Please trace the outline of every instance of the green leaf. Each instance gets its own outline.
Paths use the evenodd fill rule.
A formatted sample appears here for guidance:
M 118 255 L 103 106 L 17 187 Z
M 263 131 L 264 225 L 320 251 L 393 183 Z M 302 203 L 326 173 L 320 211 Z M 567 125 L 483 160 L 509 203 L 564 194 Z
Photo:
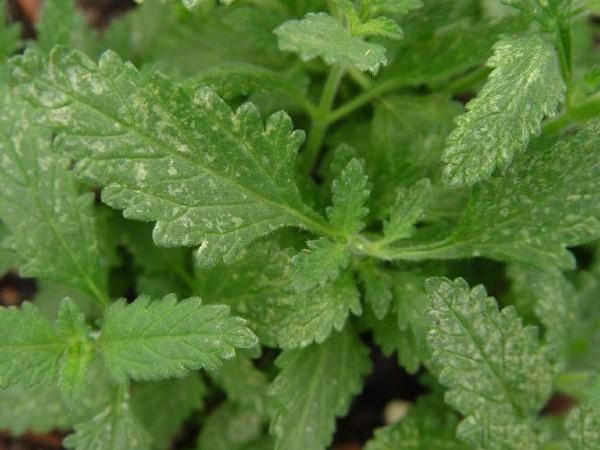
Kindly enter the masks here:
M 321 237 L 321 239 L 306 242 L 308 247 L 293 257 L 292 264 L 294 269 L 292 283 L 295 290 L 299 292 L 306 292 L 318 286 L 322 287 L 329 281 L 334 280 L 339 277 L 342 270 L 346 268 L 350 261 L 350 255 L 345 245 L 338 242 L 333 242 Z
M 458 421 L 455 414 L 445 410 L 441 404 L 427 404 L 432 402 L 425 402 L 430 398 L 418 401 L 415 405 L 410 407 L 407 417 L 403 418 L 399 423 L 376 429 L 374 438 L 367 442 L 365 450 L 465 450 L 466 446 L 455 439 L 456 428 Z
M 319 56 L 329 65 L 337 64 L 355 68 L 362 71 L 368 71 L 375 75 L 381 67 L 387 64 L 386 51 L 384 47 L 378 44 L 366 42 L 360 38 L 355 36 L 333 17 L 325 13 L 309 13 L 303 19 L 287 21 L 275 30 L 281 50 L 295 52 L 306 62 Z
M 501 0 L 504 4 L 509 5 L 521 11 L 525 14 L 533 18 L 549 29 L 551 29 L 557 25 L 557 20 L 561 20 L 570 17 L 573 0 L 552 0 L 548 1 L 540 0 Z
M 222 365 L 222 360 L 235 356 L 235 348 L 248 348 L 256 345 L 256 337 L 246 328 L 243 320 L 229 315 L 229 307 L 221 305 L 203 305 L 199 298 L 190 298 L 178 302 L 175 295 L 169 295 L 160 300 L 152 301 L 148 296 L 141 296 L 129 305 L 123 299 L 110 305 L 105 312 L 103 326 L 97 344 L 103 356 L 109 372 L 115 381 L 123 383 L 130 378 L 137 380 L 156 380 L 164 378 L 182 376 L 191 370 L 206 369 L 216 369 Z
M 423 6 L 422 0 L 361 0 L 361 6 L 368 9 L 373 13 L 378 14 L 385 14 L 404 15 Z
M 75 5 L 74 0 L 56 0 L 43 3 L 41 10 L 41 15 L 36 25 L 37 37 L 36 43 L 43 51 L 48 52 L 56 45 L 69 45 L 71 40 L 71 33 L 72 23 L 75 18 Z
M 359 268 L 359 277 L 365 292 L 365 300 L 370 306 L 378 320 L 383 319 L 387 314 L 393 299 L 392 284 L 387 278 L 381 276 L 377 267 L 371 262 L 363 262 Z
M 0 94 L 3 108 L 0 118 L 0 152 L 3 156 L 0 161 L 0 173 L 4 181 L 0 184 L 0 216 L 11 232 L 8 242 L 23 259 L 20 269 L 22 276 L 47 278 L 79 289 L 101 302 L 106 302 L 105 274 L 101 267 L 92 206 L 93 198 L 91 194 L 80 195 L 76 182 L 68 169 L 68 161 L 54 154 L 51 149 L 51 133 L 36 126 L 32 111 L 23 104 L 11 98 L 8 104 L 8 95 Z
M 60 391 L 56 382 L 39 384 L 29 387 L 21 385 L 16 385 L 0 390 L 0 429 L 10 430 L 11 434 L 18 436 L 30 432 L 45 434 L 54 429 L 66 430 L 72 427 L 74 423 L 88 419 L 94 415 L 107 404 L 111 396 L 111 388 L 97 359 L 90 370 L 90 383 L 94 388 L 87 391 L 86 396 L 80 399 L 76 404 L 69 408 L 64 401 L 64 396 Z
M 384 219 L 390 214 L 389 207 L 396 202 L 400 189 L 410 187 L 424 178 L 430 178 L 433 184 L 437 184 L 441 170 L 440 160 L 447 136 L 453 128 L 453 118 L 462 112 L 462 107 L 443 93 L 422 96 L 408 95 L 387 97 L 374 106 L 374 118 L 370 124 L 369 143 L 361 151 L 361 155 L 366 161 L 369 178 L 374 183 L 370 206 L 376 217 Z M 455 190 L 451 194 L 453 198 L 459 197 Z M 433 199 L 438 200 L 439 196 L 435 195 Z
M 571 450 L 596 450 L 600 449 L 600 403 L 597 401 L 589 401 L 584 403 L 570 413 L 565 424 L 565 426 Z
M 431 321 L 428 339 L 433 352 L 432 361 L 440 371 L 439 381 L 447 387 L 446 401 L 465 416 L 458 429 L 458 437 L 473 447 L 491 449 L 537 449 L 537 438 L 530 422 L 549 397 L 552 387 L 552 372 L 543 352 L 537 341 L 537 331 L 535 327 L 524 327 L 511 306 L 499 311 L 495 300 L 487 296 L 485 289 L 481 285 L 470 290 L 468 285 L 462 278 L 453 281 L 443 278 L 428 279 L 426 287 L 429 297 L 429 314 Z
M 398 363 L 410 373 L 416 373 L 429 355 L 426 339 L 426 335 L 428 323 L 426 313 L 426 296 L 423 286 L 428 275 L 415 271 L 401 269 L 387 270 L 380 267 L 374 267 L 374 275 L 382 282 L 386 283 L 393 297 L 388 314 L 381 317 L 376 316 L 375 320 L 370 321 L 375 342 L 381 347 L 383 352 L 388 356 L 396 352 L 398 359 Z
M 314 342 L 322 342 L 335 330 L 341 330 L 344 326 L 351 310 L 354 314 L 361 314 L 360 296 L 351 275 L 347 273 L 322 287 L 304 292 L 297 292 L 291 287 L 294 279 L 292 268 L 289 262 L 293 250 L 283 251 L 274 243 L 259 243 L 249 248 L 243 258 L 230 266 L 218 266 L 213 269 L 200 271 L 197 276 L 199 294 L 209 303 L 224 303 L 230 305 L 234 312 L 248 320 L 248 327 L 256 333 L 263 345 L 290 348 L 304 347 Z
M 58 283 L 44 280 L 38 280 L 37 285 L 37 291 L 33 299 L 33 303 L 39 310 L 41 314 L 51 321 L 56 321 L 61 303 L 65 298 L 70 298 L 76 303 L 78 308 L 82 310 L 87 316 L 92 317 L 99 312 L 91 299 L 80 291 Z
M 119 388 L 119 392 L 110 404 L 93 418 L 75 425 L 73 434 L 68 435 L 62 443 L 67 449 L 86 450 L 148 450 L 151 446 L 151 437 L 134 415 L 131 409 L 128 395 L 124 393 L 124 388 Z
M 306 105 L 306 88 L 309 81 L 304 74 L 298 75 L 291 73 L 279 72 L 263 67 L 246 63 L 237 63 L 233 62 L 221 64 L 203 71 L 185 84 L 189 90 L 196 90 L 198 86 L 206 85 L 226 100 L 258 93 L 269 93 L 273 95 L 285 95 L 293 102 L 301 106 Z
M 364 166 L 358 159 L 352 159 L 342 171 L 338 178 L 333 181 L 332 187 L 333 205 L 327 209 L 326 213 L 329 220 L 332 225 L 342 231 L 347 235 L 351 235 L 360 232 L 365 226 L 364 220 L 369 212 L 365 205 L 369 197 L 368 178 L 365 172 Z
M 490 177 L 496 168 L 505 169 L 511 162 L 514 155 L 526 149 L 531 136 L 538 136 L 542 118 L 554 116 L 563 98 L 565 89 L 556 52 L 552 45 L 538 34 L 526 34 L 518 36 L 504 37 L 494 46 L 494 55 L 487 64 L 494 69 L 485 85 L 476 98 L 467 104 L 468 112 L 456 119 L 457 127 L 449 136 L 443 158 L 445 163 L 444 176 L 449 185 L 471 185 Z
M 228 400 L 237 404 L 246 406 L 257 413 L 266 413 L 267 409 L 266 401 L 266 397 L 268 382 L 266 375 L 261 371 L 255 367 L 250 359 L 241 355 L 237 355 L 236 357 L 225 362 L 221 368 L 215 371 L 210 374 L 214 380 L 226 393 Z
M 69 346 L 61 359 L 59 373 L 58 384 L 67 405 L 72 407 L 84 396 L 88 381 L 89 371 L 93 356 L 93 349 L 90 338 L 91 328 L 86 322 L 85 316 L 73 301 L 67 298 L 62 301 L 58 314 L 56 326 L 58 333 L 65 341 L 69 342 Z
M 225 402 L 213 411 L 204 424 L 199 437 L 197 450 L 273 450 L 272 438 L 266 435 L 264 428 L 264 419 L 261 414 L 250 408 L 244 407 L 232 402 Z
M 347 328 L 342 332 L 331 336 L 324 343 L 306 348 L 286 351 L 275 362 L 282 369 L 270 388 L 270 393 L 276 403 L 270 431 L 276 438 L 275 450 L 321 450 L 328 446 L 331 441 L 335 427 L 335 419 L 346 414 L 353 396 L 360 392 L 362 379 L 371 370 L 367 347 L 355 336 L 351 329 Z
M 5 388 L 14 385 L 28 387 L 52 381 L 57 374 L 58 362 L 60 357 L 67 347 L 67 343 L 62 340 L 51 325 L 42 315 L 36 307 L 26 301 L 21 308 L 10 307 L 0 307 L 0 387 Z
M 0 0 L 0 66 L 3 66 L 6 58 L 14 54 L 20 46 L 20 27 L 16 24 L 9 24 L 7 15 L 8 9 L 7 0 Z M 1 74 L 0 79 L 4 80 L 4 73 Z
M 202 398 L 205 394 L 207 389 L 199 376 L 192 373 L 183 378 L 178 379 L 139 383 L 132 387 L 131 407 L 138 420 L 152 436 L 152 449 L 163 450 L 169 446 L 176 433 L 181 429 L 184 422 L 194 410 L 200 409 L 202 405 Z
M 183 295 L 192 295 L 193 280 L 190 272 L 191 256 L 189 249 L 181 248 L 169 248 L 157 247 L 152 240 L 152 225 L 145 223 L 120 220 L 115 226 L 122 234 L 122 240 L 124 244 L 134 257 L 135 265 L 139 272 L 136 282 L 137 290 L 152 297 L 162 297 L 174 292 Z
M 527 300 L 533 301 L 535 313 L 544 326 L 544 340 L 548 359 L 554 363 L 556 373 L 563 372 L 570 357 L 571 347 L 573 340 L 573 331 L 577 327 L 579 308 L 577 296 L 573 287 L 561 273 L 557 271 L 548 272 L 522 265 L 516 265 L 510 268 L 509 273 L 515 284 L 519 294 L 527 293 Z
M 38 53 L 29 52 L 13 61 L 12 74 L 24 95 L 44 108 L 40 115 L 40 121 L 58 132 L 55 146 L 76 159 L 75 172 L 82 178 L 96 184 L 104 185 L 103 200 L 114 208 L 123 209 L 127 218 L 157 222 L 154 232 L 155 243 L 166 246 L 199 246 L 198 259 L 206 266 L 223 259 L 230 262 L 250 242 L 281 227 L 291 225 L 318 229 L 327 232 L 322 219 L 303 203 L 295 183 L 294 160 L 297 149 L 303 140 L 303 133 L 293 130 L 289 117 L 283 113 L 272 114 L 264 127 L 256 107 L 247 103 L 235 113 L 212 91 L 204 88 L 191 97 L 181 86 L 160 75 L 146 76 L 111 52 L 105 52 L 97 66 L 81 53 L 56 48 L 48 59 Z
M 15 385 L 0 391 L 0 429 L 9 430 L 13 436 L 19 436 L 27 432 L 46 433 L 54 429 L 67 429 L 73 424 L 71 411 L 63 404 L 62 396 L 56 384 L 39 384 L 29 388 L 24 388 L 23 386 Z
M 433 11 L 416 15 L 404 28 L 408 30 L 404 39 L 398 43 L 394 58 L 390 57 L 390 65 L 381 75 L 382 80 L 388 80 L 399 86 L 418 86 L 424 84 L 444 89 L 448 87 L 446 83 L 451 79 L 463 75 L 469 70 L 482 65 L 492 53 L 492 48 L 501 34 L 522 31 L 525 27 L 519 18 L 509 17 L 497 21 L 481 18 L 471 19 L 463 13 L 456 17 L 446 9 L 453 8 L 446 3 L 432 2 L 424 4 Z
M 592 241 L 600 237 L 600 204 L 597 200 L 599 194 L 597 181 L 600 176 L 600 167 L 597 163 L 598 139 L 600 135 L 600 122 L 594 121 L 585 126 L 577 135 L 567 137 L 550 149 L 535 149 L 515 161 L 504 176 L 482 184 L 474 190 L 466 212 L 449 239 L 453 249 L 448 251 L 455 257 L 485 256 L 505 261 L 522 262 L 544 268 L 574 268 L 574 257 L 564 248 Z
M 422 219 L 427 208 L 432 200 L 432 193 L 431 182 L 427 179 L 423 179 L 413 185 L 408 189 L 401 189 L 398 193 L 395 202 L 390 210 L 389 217 L 383 224 L 383 229 L 384 239 L 388 242 L 392 242 L 410 237 L 416 232 L 414 225 Z

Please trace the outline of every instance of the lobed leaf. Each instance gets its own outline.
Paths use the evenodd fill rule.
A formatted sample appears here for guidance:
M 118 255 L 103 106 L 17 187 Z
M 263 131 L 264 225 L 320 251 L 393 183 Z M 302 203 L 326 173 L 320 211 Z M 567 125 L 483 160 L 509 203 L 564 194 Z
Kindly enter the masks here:
M 290 225 L 323 229 L 322 219 L 303 203 L 295 183 L 294 160 L 297 149 L 303 140 L 303 133 L 293 130 L 289 116 L 277 112 L 263 125 L 258 110 L 248 103 L 235 113 L 212 91 L 204 88 L 193 95 L 162 75 L 144 75 L 112 53 L 106 51 L 97 65 L 80 53 L 56 47 L 49 58 L 31 51 L 12 61 L 12 76 L 22 94 L 42 108 L 39 121 L 57 131 L 56 147 L 77 160 L 74 170 L 83 179 L 104 186 L 102 199 L 113 207 L 124 210 L 125 218 L 155 222 L 154 239 L 159 246 L 200 246 L 197 257 L 204 266 L 223 260 L 230 262 L 250 242 L 281 227 Z
M 151 437 L 134 415 L 130 406 L 128 396 L 117 394 L 115 399 L 98 414 L 90 419 L 79 423 L 74 426 L 74 432 L 64 439 L 63 444 L 67 449 L 86 450 L 104 450 L 108 449 L 115 450 L 149 450 L 151 443 Z
M 485 256 L 505 261 L 523 262 L 547 269 L 559 268 L 566 269 L 573 268 L 575 263 L 572 255 L 564 248 L 592 241 L 600 237 L 599 179 L 600 171 L 597 155 L 598 137 L 600 133 L 600 121 L 591 121 L 578 134 L 567 137 L 549 149 L 535 149 L 517 159 L 504 176 L 485 183 L 474 190 L 465 214 L 449 238 L 448 254 L 459 257 Z
M 123 300 L 113 303 L 106 309 L 100 336 L 96 342 L 102 354 L 108 370 L 114 380 L 121 383 L 126 382 L 129 378 L 137 380 L 155 380 L 171 377 L 181 377 L 191 370 L 206 369 L 216 369 L 222 365 L 222 360 L 235 356 L 235 348 L 248 348 L 254 346 L 257 341 L 253 333 L 246 328 L 243 320 L 229 315 L 229 307 L 221 305 L 203 305 L 199 298 L 190 298 L 178 302 L 175 295 L 169 295 L 160 300 L 152 301 L 148 296 L 141 296 L 129 305 Z
M 77 288 L 101 302 L 106 302 L 105 271 L 101 266 L 92 205 L 93 199 L 91 194 L 81 195 L 74 178 L 68 168 L 68 161 L 51 152 L 51 133 L 37 127 L 30 108 L 18 101 L 9 101 L 8 92 L 2 92 L 0 120 L 0 170 L 3 180 L 0 184 L 0 216 L 11 232 L 7 242 L 21 257 L 20 271 L 23 276 L 47 278 Z
M 552 375 L 549 364 L 537 341 L 537 330 L 533 327 L 524 327 L 511 306 L 499 311 L 495 300 L 487 295 L 482 285 L 471 289 L 463 279 L 452 281 L 442 278 L 428 279 L 426 286 L 429 297 L 429 314 L 431 321 L 428 339 L 433 352 L 432 361 L 440 371 L 439 381 L 448 388 L 446 401 L 465 416 L 458 429 L 458 437 L 476 448 L 497 449 L 537 449 L 537 437 L 530 422 L 548 398 L 552 388 Z
M 327 209 L 326 213 L 331 225 L 342 231 L 347 235 L 351 235 L 360 232 L 365 226 L 364 220 L 369 211 L 365 205 L 369 197 L 368 180 L 363 163 L 356 159 L 352 159 L 341 172 L 338 177 L 332 182 L 332 197 L 333 205 Z
M 337 64 L 355 68 L 362 71 L 368 71 L 375 74 L 379 71 L 380 67 L 387 64 L 386 51 L 384 47 L 378 44 L 367 42 L 354 35 L 333 17 L 325 13 L 309 13 L 303 19 L 287 21 L 275 30 L 281 50 L 296 52 L 305 62 L 320 56 L 329 65 Z
M 565 426 L 571 450 L 596 450 L 600 449 L 600 405 L 597 400 L 592 400 L 584 403 L 570 413 L 566 421 Z
M 248 320 L 248 327 L 256 333 L 263 345 L 285 348 L 305 347 L 313 342 L 322 342 L 335 330 L 340 331 L 344 326 L 351 311 L 358 316 L 361 312 L 360 296 L 354 281 L 347 272 L 335 280 L 315 289 L 299 292 L 292 288 L 294 277 L 292 267 L 289 263 L 292 251 L 283 251 L 274 243 L 258 243 L 248 249 L 244 257 L 232 265 L 199 272 L 197 276 L 199 293 L 210 303 L 224 303 L 230 305 L 233 311 Z
M 0 387 L 5 388 L 15 385 L 27 387 L 54 381 L 57 373 L 59 359 L 69 345 L 59 336 L 51 324 L 47 321 L 36 307 L 26 301 L 21 308 L 9 307 L 0 307 Z
M 476 98 L 467 104 L 468 112 L 456 119 L 457 127 L 449 136 L 443 158 L 445 163 L 444 176 L 449 185 L 472 185 L 491 176 L 496 168 L 504 169 L 510 164 L 515 154 L 525 151 L 531 136 L 539 135 L 541 122 L 544 117 L 552 117 L 556 112 L 563 98 L 565 89 L 556 52 L 552 45 L 536 33 L 514 36 L 505 36 L 494 46 L 494 55 L 487 64 L 494 69 L 485 85 Z
M 362 379 L 370 369 L 368 350 L 353 333 L 351 329 L 346 328 L 343 332 L 334 334 L 322 344 L 315 344 L 304 349 L 287 350 L 277 359 L 276 364 L 282 369 L 271 385 L 270 393 L 276 403 L 270 430 L 276 437 L 275 450 L 321 450 L 330 444 L 335 428 L 335 418 L 346 414 L 353 396 L 360 390 Z

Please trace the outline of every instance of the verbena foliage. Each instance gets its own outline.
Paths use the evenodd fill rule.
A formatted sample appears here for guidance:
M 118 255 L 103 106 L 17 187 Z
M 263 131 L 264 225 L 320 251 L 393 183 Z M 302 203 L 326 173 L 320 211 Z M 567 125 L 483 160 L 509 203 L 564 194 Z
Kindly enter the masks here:
M 347 414 L 372 367 L 369 341 L 411 373 L 426 372 L 431 392 L 419 398 L 402 421 L 377 429 L 365 449 L 600 450 L 600 246 L 600 58 L 591 39 L 598 26 L 588 20 L 599 2 L 580 0 L 400 0 L 146 1 L 99 33 L 89 28 L 71 0 L 47 0 L 37 25 L 37 40 L 21 41 L 18 25 L 7 22 L 5 1 L 0 10 L 0 268 L 38 279 L 38 291 L 31 303 L 0 308 L 0 426 L 17 434 L 61 429 L 70 432 L 63 445 L 76 450 L 165 450 L 191 415 L 199 425 L 198 450 L 324 450 L 331 445 L 338 418 Z M 553 393 L 561 390 L 579 403 L 564 421 L 540 413 Z M 571 247 L 586 255 L 586 265 L 578 268 Z M 205 409 L 205 396 L 225 400 Z M 499 299 L 488 296 L 483 281 Z M 474 97 L 461 105 L 465 93 Z

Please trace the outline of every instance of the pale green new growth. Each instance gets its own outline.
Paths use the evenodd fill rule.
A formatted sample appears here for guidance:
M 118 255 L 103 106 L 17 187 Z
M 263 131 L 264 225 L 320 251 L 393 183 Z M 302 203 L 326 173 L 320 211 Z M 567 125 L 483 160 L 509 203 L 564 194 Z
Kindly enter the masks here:
M 338 178 L 334 180 L 332 185 L 333 205 L 327 209 L 326 213 L 331 225 L 342 231 L 347 235 L 351 235 L 360 232 L 365 226 L 364 220 L 369 211 L 365 206 L 369 196 L 368 181 L 363 164 L 358 159 L 352 159 L 342 171 Z
M 381 45 L 364 41 L 359 37 L 355 36 L 333 17 L 325 13 L 309 13 L 302 19 L 285 22 L 275 30 L 278 38 L 280 50 L 297 52 L 303 61 L 307 61 L 320 56 L 327 64 L 332 65 L 336 64 L 346 67 L 353 67 L 362 71 L 368 71 L 375 74 L 379 71 L 380 67 L 387 64 L 386 49 Z
M 384 238 L 387 242 L 391 242 L 410 237 L 414 234 L 415 230 L 414 225 L 422 218 L 432 199 L 432 193 L 431 182 L 427 179 L 423 179 L 414 184 L 408 189 L 401 189 L 398 193 L 395 202 L 390 209 L 389 218 L 383 223 L 383 230 Z
M 24 276 L 48 278 L 78 288 L 104 304 L 107 300 L 105 290 L 105 274 L 99 264 L 99 255 L 92 208 L 93 196 L 89 194 L 81 195 L 72 175 L 68 170 L 68 161 L 53 154 L 51 147 L 51 133 L 36 126 L 32 117 L 33 111 L 20 102 L 13 101 L 8 106 L 8 97 L 2 92 L 0 120 L 0 174 L 2 178 L 0 185 L 0 214 L 11 233 L 6 241 L 22 258 L 20 270 Z
M 120 392 L 104 410 L 89 420 L 75 425 L 73 434 L 66 437 L 63 443 L 67 449 L 84 450 L 150 450 L 151 438 L 132 412 L 128 396 L 125 392 Z
M 494 46 L 495 54 L 487 63 L 494 70 L 478 96 L 467 105 L 468 112 L 456 119 L 457 127 L 449 136 L 443 158 L 446 164 L 444 175 L 446 182 L 452 185 L 471 185 L 490 177 L 496 168 L 504 169 L 510 164 L 514 155 L 525 150 L 531 137 L 539 135 L 542 118 L 553 116 L 564 96 L 565 86 L 561 76 L 559 61 L 553 46 L 537 33 L 517 36 L 505 36 Z
M 511 166 L 504 176 L 485 183 L 475 189 L 464 216 L 449 239 L 453 257 L 486 256 L 500 260 L 523 262 L 544 268 L 561 268 L 568 269 L 574 267 L 574 257 L 564 248 L 592 241 L 600 237 L 600 165 L 598 161 L 600 122 L 592 121 L 575 136 L 569 136 L 549 149 L 536 149 L 519 157 Z
M 236 348 L 250 348 L 257 343 L 256 337 L 246 328 L 243 320 L 229 315 L 229 307 L 221 305 L 204 305 L 199 298 L 191 298 L 177 302 L 176 295 L 169 295 L 160 300 L 152 300 L 145 296 L 138 297 L 133 303 L 129 304 L 122 300 L 112 304 L 106 310 L 100 336 L 97 344 L 113 379 L 121 383 L 126 382 L 129 378 L 137 380 L 156 380 L 164 378 L 182 376 L 191 370 L 204 369 L 216 369 L 222 365 L 222 360 L 234 357 Z
M 294 131 L 289 117 L 283 113 L 277 113 L 268 118 L 264 126 L 256 107 L 245 104 L 234 113 L 212 90 L 204 89 L 192 94 L 163 76 L 143 74 L 111 52 L 105 52 L 97 65 L 80 53 L 56 48 L 49 58 L 31 51 L 13 61 L 12 76 L 25 96 L 44 109 L 39 120 L 59 133 L 55 146 L 76 159 L 75 172 L 82 178 L 104 186 L 103 201 L 116 208 L 123 209 L 127 218 L 157 222 L 154 232 L 155 243 L 166 246 L 199 246 L 198 259 L 204 266 L 223 260 L 230 261 L 250 242 L 283 226 L 291 225 L 322 229 L 322 219 L 303 203 L 295 183 L 294 164 L 297 149 L 303 140 L 303 132 Z
M 530 422 L 549 397 L 552 387 L 552 373 L 548 362 L 537 341 L 537 331 L 535 327 L 524 327 L 512 306 L 499 311 L 495 300 L 487 295 L 482 285 L 471 289 L 463 279 L 452 281 L 440 277 L 427 280 L 427 291 L 429 295 L 429 314 L 431 322 L 428 339 L 433 352 L 432 361 L 440 372 L 439 381 L 447 387 L 446 401 L 465 416 L 458 429 L 458 436 L 474 448 L 484 448 L 490 450 L 512 449 L 516 450 L 537 449 L 537 438 Z
M 230 305 L 234 312 L 248 320 L 248 327 L 256 333 L 263 345 L 290 348 L 304 347 L 314 342 L 323 342 L 335 330 L 342 330 L 350 313 L 361 314 L 360 296 L 352 276 L 347 272 L 335 280 L 312 290 L 297 292 L 292 286 L 294 280 L 293 267 L 289 263 L 293 250 L 284 251 L 272 243 L 260 243 L 248 248 L 243 258 L 231 265 L 217 267 L 213 269 L 198 271 L 198 293 L 206 300 L 213 303 Z
M 323 286 L 328 282 L 337 278 L 340 274 L 348 265 L 350 261 L 350 256 L 344 244 L 334 242 L 321 238 L 322 239 L 307 242 L 308 248 L 294 256 L 292 263 L 294 267 L 292 285 L 299 292 L 304 292 L 319 286 Z
M 58 383 L 67 405 L 71 406 L 84 397 L 88 374 L 93 355 L 93 351 L 89 336 L 92 329 L 87 324 L 84 315 L 73 301 L 66 298 L 61 304 L 58 314 L 56 326 L 59 335 L 70 345 L 61 359 Z
M 571 450 L 600 450 L 600 403 L 596 400 L 591 400 L 584 403 L 570 413 L 566 421 L 565 426 Z
M 283 353 L 276 362 L 282 370 L 271 385 L 270 393 L 276 403 L 270 431 L 276 436 L 275 450 L 323 450 L 331 441 L 335 426 L 335 418 L 346 414 L 353 396 L 360 390 L 362 379 L 370 369 L 368 350 L 357 338 L 351 330 L 347 329 L 340 333 L 334 334 L 321 345 L 313 345 L 301 350 L 290 350 Z
M 35 306 L 26 302 L 19 308 L 12 307 L 6 308 L 0 308 L 0 389 L 15 385 L 27 387 L 42 383 L 48 383 L 54 381 L 57 373 L 59 358 L 68 346 L 56 332 L 50 323 L 46 320 Z
M 374 263 L 366 262 L 360 266 L 359 273 L 359 277 L 363 285 L 364 291 L 364 301 L 369 304 L 375 316 L 378 320 L 382 320 L 387 314 L 393 299 L 392 285 L 391 281 L 381 276 Z

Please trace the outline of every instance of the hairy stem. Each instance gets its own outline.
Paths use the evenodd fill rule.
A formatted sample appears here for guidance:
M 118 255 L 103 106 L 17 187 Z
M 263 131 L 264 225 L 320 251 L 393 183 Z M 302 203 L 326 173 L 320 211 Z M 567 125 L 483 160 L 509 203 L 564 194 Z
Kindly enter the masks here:
M 329 117 L 340 82 L 344 74 L 344 69 L 340 66 L 336 65 L 331 68 L 322 93 L 317 112 L 313 115 L 312 120 L 311 127 L 303 157 L 300 162 L 301 169 L 303 173 L 310 174 L 319 156 L 319 152 L 321 147 L 330 122 Z

